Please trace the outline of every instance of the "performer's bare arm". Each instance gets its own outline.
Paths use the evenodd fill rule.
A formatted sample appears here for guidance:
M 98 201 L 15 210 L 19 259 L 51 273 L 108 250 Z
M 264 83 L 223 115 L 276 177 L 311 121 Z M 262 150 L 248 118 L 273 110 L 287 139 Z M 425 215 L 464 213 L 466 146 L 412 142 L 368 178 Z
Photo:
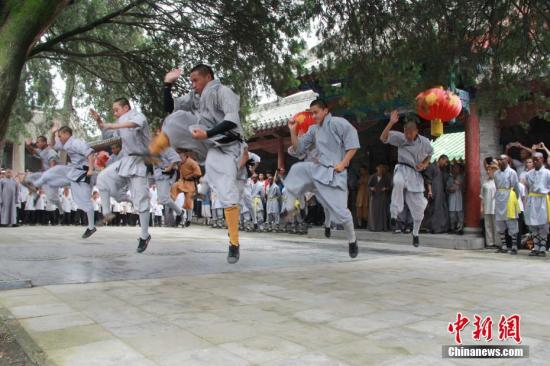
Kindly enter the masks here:
M 54 148 L 56 144 L 56 134 L 57 130 L 54 130 L 52 127 L 51 134 L 49 142 L 49 146 L 52 148 Z
M 164 170 L 165 172 L 169 172 L 173 170 L 175 167 L 176 163 L 172 163 L 168 165 Z
M 398 122 L 399 118 L 399 116 L 397 110 L 393 110 L 391 113 L 389 122 L 383 131 L 380 137 L 380 139 L 383 143 L 387 143 L 389 138 L 389 133 L 393 126 Z
M 36 149 L 31 145 L 31 142 L 27 141 L 25 141 L 25 148 L 29 153 L 33 155 L 37 155 Z
M 114 124 L 110 124 L 104 123 L 103 126 L 104 126 L 103 129 L 111 129 L 113 130 L 125 128 L 136 128 L 140 127 L 139 125 L 135 123 L 130 121 L 125 121 L 127 122 L 123 122 Z
M 96 121 L 99 129 L 102 130 L 110 129 L 113 130 L 125 128 L 136 128 L 140 127 L 139 125 L 133 122 L 129 121 L 118 123 L 112 124 L 114 123 L 105 123 L 102 119 L 101 117 L 94 109 L 90 108 L 89 112 L 91 117 Z
M 288 122 L 289 132 L 290 130 L 291 141 L 292 147 L 293 147 L 295 151 L 297 151 L 299 147 L 299 141 L 296 130 L 297 124 L 293 119 L 290 119 Z
M 428 166 L 430 163 L 432 155 L 428 155 L 422 162 L 416 165 L 417 170 L 420 171 L 425 170 Z
M 349 165 L 351 160 L 356 153 L 358 149 L 351 149 L 347 151 L 343 159 L 339 163 L 334 166 L 334 170 L 337 172 L 341 172 L 345 170 Z

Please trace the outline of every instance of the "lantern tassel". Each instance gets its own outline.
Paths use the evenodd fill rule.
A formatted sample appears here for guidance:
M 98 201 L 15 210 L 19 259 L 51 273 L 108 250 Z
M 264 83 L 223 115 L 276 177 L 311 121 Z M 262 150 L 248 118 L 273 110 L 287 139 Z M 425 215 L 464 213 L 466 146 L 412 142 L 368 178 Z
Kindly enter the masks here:
M 431 120 L 431 135 L 435 137 L 439 137 L 440 136 L 444 133 L 443 122 L 441 119 L 433 119 L 435 120 Z

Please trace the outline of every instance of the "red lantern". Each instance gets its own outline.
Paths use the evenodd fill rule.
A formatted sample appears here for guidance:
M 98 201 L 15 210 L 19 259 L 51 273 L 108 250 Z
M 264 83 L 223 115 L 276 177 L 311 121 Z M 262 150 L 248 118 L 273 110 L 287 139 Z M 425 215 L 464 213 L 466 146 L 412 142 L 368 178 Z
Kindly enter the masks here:
M 315 124 L 312 113 L 307 111 L 303 111 L 305 112 L 300 112 L 296 114 L 292 117 L 292 120 L 296 121 L 297 125 L 296 130 L 298 135 L 303 134 L 305 134 L 308 130 L 311 125 Z
M 95 166 L 101 169 L 105 168 L 105 166 L 107 162 L 109 159 L 109 154 L 105 151 L 100 151 L 97 155 L 95 161 Z
M 432 135 L 435 136 L 440 136 L 443 132 L 443 122 L 447 122 L 457 117 L 461 113 L 462 105 L 460 98 L 451 92 L 443 90 L 443 88 L 441 87 L 429 89 L 419 94 L 416 98 L 417 111 L 418 115 L 424 119 L 431 121 Z

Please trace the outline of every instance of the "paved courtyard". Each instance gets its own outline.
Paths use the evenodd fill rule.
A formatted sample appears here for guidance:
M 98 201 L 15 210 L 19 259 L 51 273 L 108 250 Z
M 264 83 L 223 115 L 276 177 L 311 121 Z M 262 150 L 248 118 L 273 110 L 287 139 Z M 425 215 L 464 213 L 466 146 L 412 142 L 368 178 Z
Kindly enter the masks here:
M 225 231 L 193 226 L 186 229 L 153 228 L 150 248 L 142 255 L 135 253 L 137 228 L 102 228 L 88 240 L 79 239 L 81 228 L 30 228 L 0 229 L 0 281 L 30 280 L 35 288 L 0 291 L 0 317 L 32 359 L 42 365 L 129 365 L 373 365 L 518 364 L 548 365 L 550 357 L 550 316 L 550 258 L 528 258 L 524 252 L 515 257 L 486 251 L 462 251 L 370 242 L 360 243 L 361 251 L 356 261 L 348 258 L 346 244 L 340 240 L 315 239 L 283 234 L 242 234 L 241 262 L 232 266 L 225 262 L 227 235 Z M 496 327 L 500 315 L 521 314 L 522 344 L 529 346 L 530 358 L 518 360 L 442 360 L 442 345 L 453 345 L 454 336 L 447 331 L 447 324 L 456 320 L 457 311 L 473 319 L 474 314 L 492 317 Z M 488 344 L 472 341 L 470 325 L 461 333 L 465 344 Z M 493 344 L 516 344 L 510 340 Z

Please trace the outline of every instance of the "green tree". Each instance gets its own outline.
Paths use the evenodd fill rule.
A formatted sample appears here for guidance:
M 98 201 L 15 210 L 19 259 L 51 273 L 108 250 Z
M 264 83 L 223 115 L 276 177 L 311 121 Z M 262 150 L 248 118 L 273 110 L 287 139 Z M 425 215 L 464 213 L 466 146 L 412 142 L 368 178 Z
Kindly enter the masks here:
M 324 80 L 343 79 L 345 100 L 354 105 L 384 106 L 388 101 L 397 100 L 412 102 L 417 93 L 429 87 L 440 85 L 449 86 L 451 78 L 458 87 L 476 93 L 478 104 L 483 108 L 497 111 L 527 98 L 541 102 L 539 106 L 548 106 L 544 96 L 548 86 L 550 43 L 549 20 L 550 6 L 547 0 L 503 0 L 485 1 L 465 0 L 415 1 L 393 0 L 329 0 L 309 2 L 319 20 L 319 35 L 323 40 L 319 52 L 331 66 L 321 73 Z
M 116 97 L 124 95 L 136 100 L 149 117 L 162 117 L 162 105 L 159 85 L 166 71 L 177 66 L 187 69 L 198 62 L 210 63 L 222 78 L 236 89 L 245 100 L 254 96 L 254 87 L 257 83 L 272 85 L 280 92 L 293 80 L 289 76 L 300 65 L 294 54 L 303 46 L 297 37 L 302 27 L 303 5 L 290 0 L 250 0 L 246 1 L 218 0 L 111 0 L 51 1 L 33 0 L 7 0 L 0 3 L 0 127 L 0 137 L 5 135 L 24 65 L 31 61 L 38 61 L 55 68 L 66 78 L 75 77 L 74 96 L 82 97 L 85 104 L 92 104 L 104 112 L 110 110 L 111 101 Z M 188 86 L 178 85 L 182 92 Z

